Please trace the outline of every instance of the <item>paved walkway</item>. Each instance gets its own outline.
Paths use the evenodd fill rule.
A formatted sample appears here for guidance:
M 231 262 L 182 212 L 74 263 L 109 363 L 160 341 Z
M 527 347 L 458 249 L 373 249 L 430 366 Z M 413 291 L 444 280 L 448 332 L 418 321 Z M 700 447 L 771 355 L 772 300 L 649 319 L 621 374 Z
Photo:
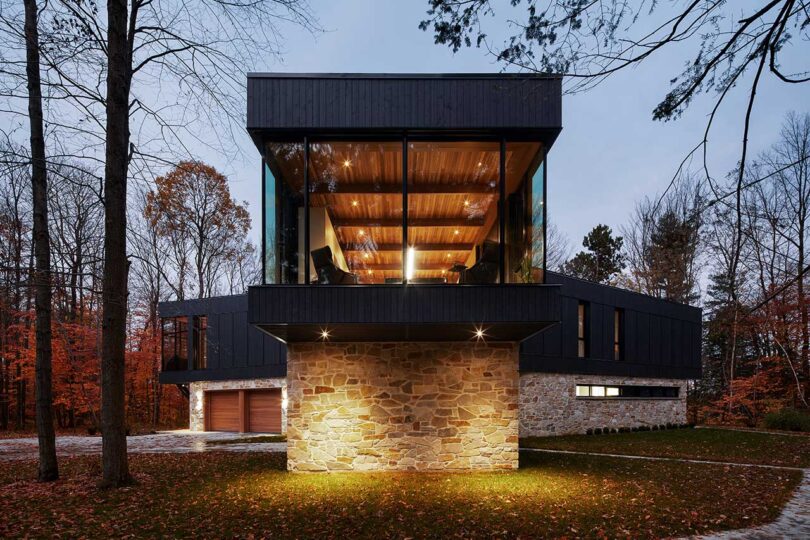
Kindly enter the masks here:
M 223 441 L 255 436 L 233 433 L 194 432 L 186 430 L 160 432 L 150 435 L 131 436 L 127 438 L 128 451 L 132 453 L 192 453 L 214 451 L 243 452 L 286 452 L 286 443 L 254 443 L 210 444 L 215 441 Z M 101 453 L 101 436 L 58 436 L 56 440 L 58 456 L 94 455 Z M 31 459 L 37 459 L 37 438 L 0 439 L 0 462 Z
M 779 517 L 773 522 L 758 527 L 728 531 L 702 536 L 691 537 L 692 540 L 753 540 L 810 539 L 810 469 L 756 464 L 748 464 L 677 458 L 624 455 L 618 454 L 541 449 L 521 449 L 527 451 L 563 454 L 573 454 L 617 458 L 657 461 L 669 461 L 741 467 L 755 467 L 794 470 L 804 471 L 802 481 L 793 496 L 783 509 Z
M 698 537 L 699 540 L 764 540 L 797 539 L 807 540 L 810 536 L 810 469 L 806 469 L 801 484 L 776 521 L 758 527 L 724 532 Z

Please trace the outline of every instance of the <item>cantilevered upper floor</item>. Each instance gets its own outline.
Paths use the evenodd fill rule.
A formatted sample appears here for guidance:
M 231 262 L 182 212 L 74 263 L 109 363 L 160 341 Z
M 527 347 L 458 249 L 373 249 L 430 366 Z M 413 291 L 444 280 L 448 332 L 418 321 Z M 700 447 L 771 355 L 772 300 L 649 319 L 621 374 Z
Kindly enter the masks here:
M 373 321 L 360 298 L 400 306 L 404 314 L 376 328 L 379 339 L 460 338 L 474 325 L 491 325 L 494 334 L 514 342 L 533 334 L 555 320 L 537 319 L 538 313 L 503 314 L 495 307 L 514 298 L 541 297 L 553 313 L 555 288 L 514 291 L 514 286 L 544 284 L 547 155 L 561 128 L 561 82 L 560 78 L 522 75 L 334 75 L 251 74 L 248 79 L 248 129 L 263 158 L 263 289 L 250 292 L 251 314 L 263 319 L 253 321 L 280 339 L 305 339 L 322 320 L 298 320 L 283 309 L 299 305 L 300 312 L 324 315 L 326 308 L 342 315 L 329 323 L 348 339 L 372 328 Z M 453 306 L 468 306 L 450 318 L 420 319 L 426 301 L 451 302 Z M 375 293 L 348 292 L 336 286 L 386 286 Z M 409 291 L 397 287 L 439 287 L 436 293 Z M 315 307 L 309 287 L 322 287 Z M 427 325 L 444 324 L 445 331 L 427 331 Z M 299 287 L 273 292 L 270 288 L 290 285 Z M 442 292 L 441 287 L 456 287 L 454 292 Z M 284 304 L 258 304 L 282 299 Z M 459 332 L 446 331 L 459 323 Z M 489 307 L 479 314 L 481 301 Z M 348 314 L 349 306 L 361 312 Z M 509 331 L 500 325 L 514 323 Z

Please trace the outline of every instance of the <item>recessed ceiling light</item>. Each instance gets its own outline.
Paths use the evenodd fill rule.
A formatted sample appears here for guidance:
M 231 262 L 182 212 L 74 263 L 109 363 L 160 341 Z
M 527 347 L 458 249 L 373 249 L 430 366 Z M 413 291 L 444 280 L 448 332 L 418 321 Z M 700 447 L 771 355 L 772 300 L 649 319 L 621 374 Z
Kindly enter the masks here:
M 463 204 L 464 204 L 465 208 L 466 207 L 470 206 L 470 202 L 469 200 L 465 200 Z
M 328 329 L 322 329 L 320 333 L 320 336 L 322 340 L 328 340 L 328 339 L 330 336 Z
M 460 233 L 461 232 L 457 229 L 454 230 L 454 235 L 459 235 Z
M 362 229 L 358 231 L 358 235 L 360 236 L 364 236 L 365 234 L 364 229 L 363 231 Z
M 482 167 L 483 165 L 483 163 L 482 162 L 478 162 L 478 167 Z
M 451 258 L 452 255 L 449 253 L 447 253 L 446 256 L 447 258 Z
M 373 275 L 373 271 L 372 270 L 368 270 L 367 272 L 369 275 Z
M 367 259 L 371 256 L 367 253 L 364 253 L 363 256 L 363 258 Z
M 343 161 L 343 167 L 346 168 L 350 167 L 352 164 L 351 160 L 347 159 Z
M 357 207 L 359 204 L 360 203 L 356 200 L 353 200 L 351 203 L 353 207 Z

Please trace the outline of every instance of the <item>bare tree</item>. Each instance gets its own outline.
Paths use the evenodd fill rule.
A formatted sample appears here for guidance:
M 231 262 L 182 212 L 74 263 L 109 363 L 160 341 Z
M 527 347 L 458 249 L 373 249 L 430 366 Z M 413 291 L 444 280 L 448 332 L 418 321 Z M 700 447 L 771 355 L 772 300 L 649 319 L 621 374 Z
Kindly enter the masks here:
M 36 263 L 33 279 L 35 292 L 36 326 L 36 420 L 38 436 L 39 460 L 38 475 L 39 481 L 52 481 L 58 479 L 58 474 L 52 404 L 51 294 L 50 243 L 48 225 L 48 185 L 40 76 L 38 16 L 38 8 L 35 0 L 24 0 L 25 14 L 26 61 L 26 76 L 29 99 L 28 104 L 32 176 L 33 228 L 34 251 Z
M 553 221 L 549 221 L 546 232 L 546 268 L 551 271 L 560 272 L 565 264 L 570 258 L 573 251 L 573 246 L 571 240 Z

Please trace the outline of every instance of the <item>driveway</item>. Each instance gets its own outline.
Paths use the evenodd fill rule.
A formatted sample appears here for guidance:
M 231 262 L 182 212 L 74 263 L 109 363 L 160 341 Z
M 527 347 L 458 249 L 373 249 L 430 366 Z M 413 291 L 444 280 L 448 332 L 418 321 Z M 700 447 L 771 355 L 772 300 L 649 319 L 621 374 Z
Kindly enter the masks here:
M 185 430 L 159 432 L 149 435 L 131 436 L 127 438 L 127 447 L 129 453 L 193 453 L 213 451 L 252 452 L 286 452 L 286 443 L 256 443 L 244 442 L 228 444 L 215 444 L 219 442 L 256 437 L 260 434 L 219 433 L 209 432 L 193 432 Z M 56 441 L 58 456 L 92 455 L 101 453 L 102 440 L 100 436 L 57 436 Z M 36 459 L 38 455 L 36 437 L 0 440 L 0 461 Z

